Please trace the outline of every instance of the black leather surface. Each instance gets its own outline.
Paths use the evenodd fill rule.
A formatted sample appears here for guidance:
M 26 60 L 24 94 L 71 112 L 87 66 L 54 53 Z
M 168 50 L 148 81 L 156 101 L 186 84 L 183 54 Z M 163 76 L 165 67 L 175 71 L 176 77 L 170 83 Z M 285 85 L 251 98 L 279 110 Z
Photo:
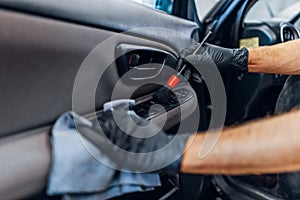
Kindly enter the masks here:
M 137 28 L 148 27 L 157 27 L 175 30 L 184 34 L 189 38 L 193 37 L 197 37 L 198 25 L 195 23 L 152 9 L 147 6 L 128 0 L 49 0 L 0 0 L 0 6 L 32 13 L 66 20 L 98 27 L 103 27 L 119 31 L 126 31 Z

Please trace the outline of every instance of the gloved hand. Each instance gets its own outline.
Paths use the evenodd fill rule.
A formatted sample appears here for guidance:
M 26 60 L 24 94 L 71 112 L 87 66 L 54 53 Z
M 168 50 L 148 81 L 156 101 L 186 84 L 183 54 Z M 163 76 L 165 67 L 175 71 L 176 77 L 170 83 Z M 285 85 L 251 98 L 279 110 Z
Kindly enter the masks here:
M 116 163 L 118 169 L 125 169 L 137 172 L 155 172 L 173 174 L 178 173 L 180 169 L 181 159 L 187 138 L 191 135 L 188 134 L 168 135 L 158 128 L 156 125 L 152 124 L 136 115 L 129 114 L 129 110 L 118 106 L 118 107 L 101 113 L 97 120 L 93 120 L 91 124 L 82 122 L 75 119 L 79 133 L 95 145 L 101 152 L 106 154 L 110 159 Z
M 193 54 L 198 47 L 198 45 L 193 45 L 183 50 L 180 54 L 180 59 L 184 59 L 195 67 L 200 69 L 202 65 L 205 65 L 210 64 L 210 65 L 214 64 L 221 70 L 232 68 L 239 70 L 243 72 L 248 72 L 248 57 L 249 53 L 247 49 L 246 48 L 238 49 L 233 49 L 225 48 L 205 43 L 198 51 L 194 56 Z

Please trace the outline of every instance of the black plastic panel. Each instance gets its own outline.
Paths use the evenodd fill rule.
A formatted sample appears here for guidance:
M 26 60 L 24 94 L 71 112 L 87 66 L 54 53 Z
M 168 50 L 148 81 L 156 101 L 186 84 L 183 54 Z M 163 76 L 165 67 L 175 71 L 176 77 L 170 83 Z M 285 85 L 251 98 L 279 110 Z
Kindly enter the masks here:
M 160 115 L 162 110 L 158 108 L 158 109 L 155 110 L 155 108 L 150 111 L 149 110 L 153 105 L 158 104 L 162 105 L 165 109 L 167 112 L 175 108 L 192 99 L 194 94 L 189 90 L 185 88 L 179 88 L 181 89 L 176 89 L 171 92 L 170 95 L 168 102 L 164 103 L 159 101 L 155 98 L 151 98 L 148 100 L 140 104 L 135 106 L 133 109 L 139 116 L 144 118 L 147 119 L 151 119 L 156 117 Z
M 151 47 L 143 46 L 128 44 L 121 44 L 117 46 L 116 51 L 116 55 L 121 55 L 117 60 L 118 71 L 120 76 L 120 77 L 128 71 L 130 70 L 134 70 L 134 68 L 143 68 L 143 65 L 152 63 L 163 64 L 172 67 L 176 67 L 177 58 L 172 54 L 169 52 L 159 49 Z M 142 73 L 144 71 L 145 76 L 149 76 L 154 75 L 159 72 L 159 69 L 155 70 L 151 70 L 154 71 L 148 70 L 141 70 Z M 143 75 L 138 76 L 138 74 L 137 73 L 137 78 L 143 78 Z

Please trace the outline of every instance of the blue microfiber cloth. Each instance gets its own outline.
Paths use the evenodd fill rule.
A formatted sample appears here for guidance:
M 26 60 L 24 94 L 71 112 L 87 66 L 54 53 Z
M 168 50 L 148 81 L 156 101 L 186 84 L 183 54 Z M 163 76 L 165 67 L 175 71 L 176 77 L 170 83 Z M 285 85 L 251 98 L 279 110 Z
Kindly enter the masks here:
M 160 179 L 158 174 L 143 174 L 137 173 L 121 172 L 106 166 L 96 159 L 97 157 L 101 156 L 101 160 L 113 163 L 92 144 L 78 135 L 73 118 L 75 116 L 81 120 L 89 124 L 89 121 L 73 112 L 68 112 L 60 117 L 56 122 L 52 130 L 52 164 L 47 191 L 47 195 L 63 195 L 65 199 L 73 200 L 89 199 L 87 200 L 100 199 L 107 199 L 119 196 L 128 193 L 148 191 L 153 190 L 154 187 L 161 186 Z

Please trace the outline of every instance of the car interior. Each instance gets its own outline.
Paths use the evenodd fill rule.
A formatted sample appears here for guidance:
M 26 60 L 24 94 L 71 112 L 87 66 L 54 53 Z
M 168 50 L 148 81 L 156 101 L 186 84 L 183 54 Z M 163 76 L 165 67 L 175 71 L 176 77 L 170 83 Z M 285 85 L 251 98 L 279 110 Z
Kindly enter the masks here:
M 218 1 L 203 19 L 199 19 L 194 0 L 176 0 L 172 2 L 173 10 L 168 13 L 137 2 L 126 0 L 111 0 L 107 1 L 93 0 L 0 0 L 0 91 L 2 98 L 0 98 L 0 156 L 1 164 L 0 195 L 1 199 L 60 199 L 60 196 L 47 197 L 45 190 L 51 161 L 51 128 L 56 119 L 62 114 L 71 110 L 89 118 L 93 112 L 102 110 L 105 102 L 111 101 L 112 93 L 119 79 L 131 69 L 133 73 L 127 80 L 121 83 L 126 88 L 139 88 L 129 97 L 137 101 L 133 109 L 140 117 L 160 121 L 163 114 L 167 116 L 164 130 L 168 133 L 176 132 L 182 120 L 188 121 L 195 117 L 195 113 L 198 109 L 201 117 L 197 125 L 197 131 L 206 131 L 210 125 L 212 105 L 208 89 L 200 74 L 189 65 L 182 73 L 184 80 L 173 90 L 174 96 L 167 102 L 161 102 L 152 94 L 162 86 L 157 83 L 157 77 L 167 81 L 168 73 L 162 66 L 167 65 L 177 71 L 176 64 L 180 51 L 196 42 L 201 42 L 210 30 L 214 34 L 208 38 L 207 42 L 225 47 L 233 48 L 271 45 L 299 38 L 300 13 L 291 16 L 289 20 L 278 18 L 270 20 L 245 21 L 248 11 L 259 1 L 255 0 L 234 0 Z M 221 71 L 227 97 L 225 126 L 241 124 L 254 119 L 274 114 L 276 101 L 287 77 L 282 75 L 258 74 L 248 74 L 231 70 Z M 174 193 L 164 199 L 235 199 L 281 199 L 270 192 L 277 184 L 264 183 L 276 174 L 265 177 L 255 176 L 232 177 L 220 175 L 216 176 L 200 175 L 179 175 L 179 186 Z M 74 85 L 80 70 L 88 55 L 101 45 L 98 65 L 89 68 L 89 78 L 98 80 L 92 104 L 86 103 L 91 91 L 89 87 L 77 88 L 81 95 L 77 97 L 74 107 Z M 161 174 L 162 186 L 150 192 L 128 194 L 115 199 L 159 199 L 174 188 L 170 177 Z M 149 111 L 150 107 L 158 103 L 165 108 L 166 114 L 153 110 Z M 118 98 L 127 97 L 127 89 L 119 91 Z M 150 63 L 154 63 L 156 67 L 146 67 Z M 109 60 L 100 60 L 104 54 Z M 143 81 L 150 83 L 140 87 Z

